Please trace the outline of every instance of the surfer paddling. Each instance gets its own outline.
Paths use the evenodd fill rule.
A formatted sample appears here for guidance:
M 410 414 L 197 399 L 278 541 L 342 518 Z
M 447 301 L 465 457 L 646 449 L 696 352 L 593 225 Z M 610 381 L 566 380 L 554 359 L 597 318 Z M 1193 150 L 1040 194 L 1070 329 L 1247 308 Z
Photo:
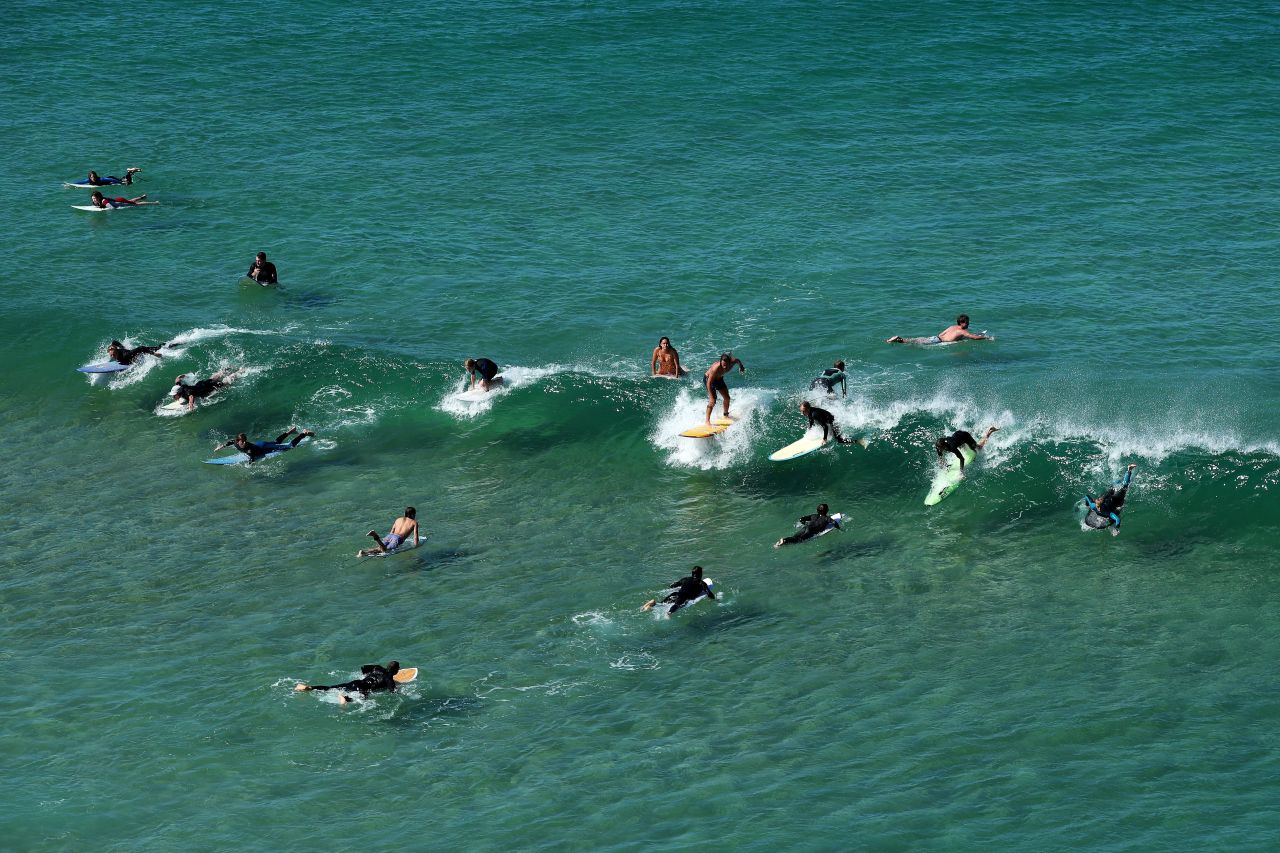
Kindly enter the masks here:
M 473 390 L 478 382 L 482 390 L 489 391 L 496 385 L 503 384 L 504 380 L 500 375 L 500 370 L 497 364 L 488 358 L 468 358 L 463 364 L 470 377 L 470 386 Z
M 957 317 L 956 323 L 934 336 L 906 338 L 902 336 L 895 336 L 887 339 L 887 343 L 902 343 L 922 345 L 929 345 L 954 342 L 966 339 L 975 340 L 995 340 L 991 336 L 969 332 L 970 317 L 964 313 Z
M 114 208 L 122 206 L 136 206 L 142 204 L 147 197 L 146 194 L 133 198 L 117 197 L 113 199 L 106 198 L 100 191 L 95 191 L 91 194 L 90 201 L 93 206 L 104 209 L 109 207 Z
M 393 553 L 412 536 L 413 547 L 418 547 L 420 540 L 418 524 L 416 520 L 416 508 L 411 506 L 405 508 L 404 515 L 394 520 L 391 531 L 385 538 L 380 538 L 376 530 L 370 530 L 366 535 L 374 539 L 377 544 L 376 548 L 358 550 L 356 557 L 361 558 L 378 554 L 389 554 Z
M 133 348 L 125 347 L 119 340 L 114 340 L 108 345 L 107 352 L 108 358 L 121 365 L 132 365 L 140 355 L 151 355 L 157 358 L 163 358 L 159 351 L 166 347 L 168 343 L 157 346 L 141 346 Z
M 133 175 L 142 171 L 141 168 L 131 167 L 126 169 L 124 177 L 109 176 L 105 178 L 100 177 L 95 171 L 89 170 L 86 183 L 91 186 L 131 185 L 133 182 Z
M 676 378 L 686 375 L 688 371 L 681 367 L 677 350 L 672 346 L 669 337 L 663 336 L 653 351 L 651 359 L 651 375 Z
M 232 440 L 216 446 L 215 451 L 228 447 L 234 446 L 237 450 L 249 457 L 248 461 L 249 465 L 273 452 L 282 452 L 294 449 L 304 438 L 315 435 L 311 430 L 304 430 L 288 441 L 289 437 L 298 431 L 296 427 L 291 427 L 289 430 L 279 435 L 274 442 L 249 442 L 245 433 L 240 433 Z
M 1118 535 L 1121 522 L 1120 513 L 1123 506 L 1136 464 L 1132 463 L 1127 466 L 1123 479 L 1118 483 L 1110 488 L 1095 501 L 1086 494 L 1084 498 L 1085 504 L 1091 512 L 1086 518 L 1086 524 L 1097 529 L 1105 529 L 1109 527 L 1113 536 Z M 1091 523 L 1091 518 L 1096 514 L 1096 522 Z
M 829 513 L 829 508 L 827 504 L 823 503 L 818 505 L 814 514 L 802 516 L 797 522 L 798 532 L 790 536 L 780 538 L 773 547 L 779 548 L 785 545 L 799 543 L 815 537 L 834 527 L 838 528 L 839 524 Z
M 272 262 L 268 261 L 265 252 L 259 251 L 245 276 L 262 285 L 273 285 L 278 284 L 278 277 L 276 267 Z
M 207 379 L 187 383 L 188 374 L 181 374 L 176 377 L 174 386 L 170 389 L 170 395 L 175 401 L 184 403 L 189 411 L 193 411 L 197 400 L 203 400 L 219 390 L 229 385 L 243 368 L 236 367 L 220 370 Z
M 668 616 L 681 608 L 703 596 L 715 600 L 715 595 L 708 581 L 703 580 L 703 567 L 694 565 L 690 576 L 682 578 L 670 584 L 668 588 L 676 590 L 663 598 L 662 602 L 671 604 L 667 612 Z M 657 598 L 648 600 L 642 607 L 642 611 L 647 611 L 653 608 L 658 602 Z
M 811 381 L 810 391 L 820 387 L 829 395 L 834 395 L 834 388 L 837 383 L 841 386 L 841 397 L 847 397 L 847 376 L 845 372 L 845 363 L 841 360 L 837 360 L 832 368 L 827 368 L 817 377 Z
M 729 419 L 730 394 L 723 377 L 732 369 L 734 363 L 738 365 L 740 373 L 745 373 L 745 365 L 730 352 L 726 352 L 705 372 L 704 382 L 709 398 L 705 420 L 708 426 L 711 422 L 711 416 L 717 401 L 717 394 L 723 394 L 723 416 Z
M 837 443 L 842 444 L 857 443 L 866 448 L 866 441 L 861 439 L 855 441 L 844 436 L 840 433 L 835 423 L 834 415 L 827 410 L 812 406 L 809 402 L 805 401 L 800 404 L 800 412 L 808 421 L 808 427 L 811 428 L 817 425 L 822 427 L 824 443 L 828 440 L 828 430 Z
M 945 464 L 945 454 L 950 453 L 954 454 L 960 461 L 960 470 L 964 471 L 965 461 L 960 448 L 969 447 L 975 455 L 984 448 L 988 440 L 999 428 L 993 425 L 988 428 L 981 441 L 975 441 L 974 437 L 969 432 L 962 430 L 955 431 L 952 435 L 941 438 L 935 443 L 939 464 Z
M 361 678 L 335 685 L 309 685 L 302 683 L 297 683 L 294 688 L 295 692 L 323 691 L 332 690 L 339 691 L 339 704 L 345 704 L 350 701 L 349 694 L 355 694 L 363 698 L 374 692 L 394 692 L 397 688 L 396 674 L 400 671 L 399 661 L 392 660 L 385 666 L 374 664 L 361 666 Z

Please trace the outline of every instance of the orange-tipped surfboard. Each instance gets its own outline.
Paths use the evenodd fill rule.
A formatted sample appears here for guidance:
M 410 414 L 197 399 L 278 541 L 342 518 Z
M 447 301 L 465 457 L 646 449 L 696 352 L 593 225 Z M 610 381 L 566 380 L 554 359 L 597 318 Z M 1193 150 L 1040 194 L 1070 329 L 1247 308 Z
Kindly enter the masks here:
M 418 673 L 418 668 L 414 667 L 400 668 L 393 677 L 394 681 L 400 684 L 406 684 L 416 680 Z

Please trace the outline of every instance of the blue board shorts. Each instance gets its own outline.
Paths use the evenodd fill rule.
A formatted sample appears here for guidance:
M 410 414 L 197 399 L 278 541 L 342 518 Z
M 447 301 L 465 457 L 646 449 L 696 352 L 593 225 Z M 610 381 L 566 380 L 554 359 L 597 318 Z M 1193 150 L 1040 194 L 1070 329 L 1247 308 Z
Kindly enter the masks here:
M 394 533 L 389 533 L 383 541 L 384 548 L 388 551 L 394 551 L 403 544 L 404 540 L 401 535 Z

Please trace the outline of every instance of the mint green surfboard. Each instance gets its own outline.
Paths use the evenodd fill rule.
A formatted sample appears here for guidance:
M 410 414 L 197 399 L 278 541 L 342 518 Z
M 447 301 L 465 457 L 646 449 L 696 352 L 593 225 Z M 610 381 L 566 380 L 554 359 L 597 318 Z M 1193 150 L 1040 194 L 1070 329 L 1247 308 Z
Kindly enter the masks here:
M 936 472 L 924 502 L 925 507 L 935 505 L 955 491 L 962 481 L 964 476 L 961 470 L 960 461 L 952 454 L 947 454 L 947 465 Z M 974 450 L 966 446 L 960 450 L 964 457 L 966 467 L 973 463 L 975 456 Z

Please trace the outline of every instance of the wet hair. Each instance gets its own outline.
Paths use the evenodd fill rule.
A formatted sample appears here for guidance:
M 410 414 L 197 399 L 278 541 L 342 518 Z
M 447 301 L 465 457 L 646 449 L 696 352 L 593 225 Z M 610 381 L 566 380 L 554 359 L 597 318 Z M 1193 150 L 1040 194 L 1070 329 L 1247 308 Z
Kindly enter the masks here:
M 669 345 L 671 344 L 669 337 L 666 336 L 662 336 L 659 341 L 658 344 L 660 347 L 664 341 Z
M 806 400 L 807 401 L 802 401 L 801 405 L 801 409 L 808 408 L 812 408 L 811 404 Z
M 962 325 L 970 322 L 970 317 L 966 314 L 962 314 L 958 316 L 956 321 L 958 325 Z
M 835 369 L 844 370 L 845 368 L 845 362 L 842 360 L 837 360 L 834 364 Z
M 266 260 L 266 256 L 265 252 L 257 252 L 256 259 L 259 260 Z
M 410 506 L 405 509 L 404 513 L 405 517 L 412 519 L 416 519 L 416 508 Z
M 236 441 L 243 440 L 247 442 L 247 437 L 246 433 L 240 432 L 236 437 Z
M 829 509 L 828 505 L 824 503 L 817 505 L 817 512 L 824 515 L 828 513 Z
M 100 178 L 96 172 L 97 171 L 90 170 L 88 173 L 88 178 L 91 180 L 96 180 L 94 179 L 100 180 Z
M 730 352 L 725 352 L 720 355 L 720 361 L 732 361 L 733 358 L 731 350 Z
M 477 363 L 475 358 L 467 358 L 464 363 L 464 368 L 469 370 L 475 367 Z
M 107 349 L 115 348 L 124 349 L 124 345 L 120 341 L 116 340 L 112 340 Z
M 935 444 L 935 448 L 939 456 L 944 455 L 948 450 L 946 438 L 939 438 Z
M 703 569 L 700 565 L 695 565 L 692 570 L 692 576 L 699 579 L 702 577 Z
M 386 667 L 388 673 L 394 676 L 400 669 L 400 663 L 395 660 L 391 660 Z
M 101 192 L 102 191 L 95 190 L 91 195 L 91 199 L 96 198 L 105 198 Z

